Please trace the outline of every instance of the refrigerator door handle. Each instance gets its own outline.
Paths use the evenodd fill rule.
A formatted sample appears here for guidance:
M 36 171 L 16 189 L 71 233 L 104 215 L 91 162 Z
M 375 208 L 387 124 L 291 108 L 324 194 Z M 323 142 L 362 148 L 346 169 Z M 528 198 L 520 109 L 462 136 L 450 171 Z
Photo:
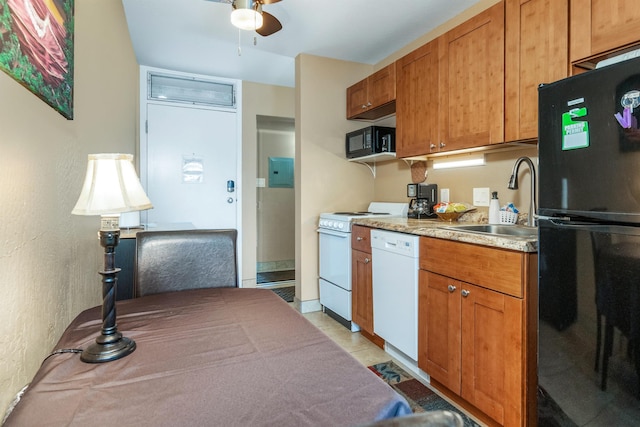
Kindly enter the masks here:
M 626 235 L 640 236 L 640 227 L 634 226 L 611 224 L 605 224 L 585 221 L 567 220 L 561 217 L 548 217 L 545 221 L 553 227 L 562 228 L 566 230 L 581 230 L 590 232 Z

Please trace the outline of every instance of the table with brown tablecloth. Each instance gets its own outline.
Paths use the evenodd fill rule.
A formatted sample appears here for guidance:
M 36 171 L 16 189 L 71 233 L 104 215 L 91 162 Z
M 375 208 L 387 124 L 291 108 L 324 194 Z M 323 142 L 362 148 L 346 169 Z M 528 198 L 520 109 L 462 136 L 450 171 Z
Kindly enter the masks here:
M 78 354 L 68 353 L 55 354 L 45 360 L 24 395 L 7 420 L 7 426 L 111 425 L 196 426 L 251 426 L 262 425 L 285 426 L 355 426 L 411 412 L 405 400 L 271 291 L 258 289 L 218 288 L 160 294 L 118 302 L 118 330 L 138 343 L 136 350 L 128 356 L 108 363 L 90 364 L 81 362 Z M 81 313 L 67 328 L 55 349 L 84 348 L 93 342 L 101 327 L 100 306 Z

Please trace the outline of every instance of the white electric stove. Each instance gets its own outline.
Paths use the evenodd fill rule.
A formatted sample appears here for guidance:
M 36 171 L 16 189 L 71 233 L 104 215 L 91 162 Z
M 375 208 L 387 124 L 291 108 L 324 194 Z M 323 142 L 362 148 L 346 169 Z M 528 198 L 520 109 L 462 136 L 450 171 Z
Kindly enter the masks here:
M 360 331 L 359 326 L 352 322 L 351 300 L 351 225 L 353 220 L 357 218 L 388 217 L 406 217 L 408 212 L 408 203 L 371 202 L 367 211 L 360 211 L 324 213 L 320 215 L 318 226 L 319 240 L 319 278 L 320 302 L 324 311 L 353 332 Z

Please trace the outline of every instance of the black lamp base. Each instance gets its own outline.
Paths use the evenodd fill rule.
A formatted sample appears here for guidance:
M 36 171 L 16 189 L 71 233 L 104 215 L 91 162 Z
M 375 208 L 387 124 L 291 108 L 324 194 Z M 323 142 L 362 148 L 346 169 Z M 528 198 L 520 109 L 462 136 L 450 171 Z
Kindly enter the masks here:
M 105 249 L 105 270 L 99 272 L 102 276 L 102 292 L 103 296 L 102 315 L 103 323 L 100 335 L 96 338 L 95 342 L 82 351 L 80 360 L 87 363 L 99 363 L 113 361 L 131 354 L 136 348 L 136 343 L 131 339 L 125 337 L 117 330 L 116 321 L 116 312 L 115 295 L 117 280 L 117 273 L 121 270 L 115 267 L 115 248 L 118 244 L 120 232 L 117 226 L 117 217 L 102 217 L 102 225 L 99 234 L 101 244 Z
M 122 337 L 115 342 L 103 343 L 97 342 L 103 337 L 99 337 L 94 343 L 82 351 L 80 358 L 83 362 L 90 363 L 98 363 L 107 362 L 119 359 L 128 355 L 136 349 L 136 342 L 126 337 Z

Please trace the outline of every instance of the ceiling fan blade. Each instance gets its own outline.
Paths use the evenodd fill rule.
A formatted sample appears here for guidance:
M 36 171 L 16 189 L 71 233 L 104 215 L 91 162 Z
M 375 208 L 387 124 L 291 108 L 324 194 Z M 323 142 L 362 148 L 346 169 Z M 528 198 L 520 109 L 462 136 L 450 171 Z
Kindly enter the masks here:
M 282 29 L 282 25 L 279 20 L 272 15 L 268 13 L 263 11 L 262 13 L 263 19 L 263 26 L 255 31 L 262 36 L 268 36 Z

